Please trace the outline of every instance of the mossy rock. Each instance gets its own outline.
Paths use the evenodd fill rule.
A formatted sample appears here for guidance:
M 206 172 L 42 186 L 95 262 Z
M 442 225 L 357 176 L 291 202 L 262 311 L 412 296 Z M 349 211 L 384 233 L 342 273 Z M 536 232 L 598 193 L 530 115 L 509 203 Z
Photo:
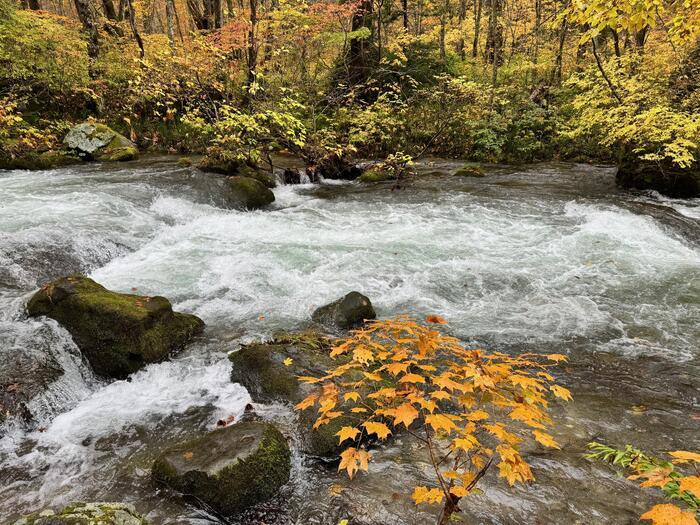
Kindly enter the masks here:
M 173 312 L 170 302 L 164 297 L 150 297 L 118 293 L 108 290 L 91 279 L 81 275 L 73 275 L 53 281 L 35 293 L 28 303 L 27 310 L 30 316 L 47 316 L 62 324 L 71 334 L 74 340 L 97 374 L 115 378 L 124 378 L 149 363 L 162 361 L 172 352 L 182 347 L 204 329 L 204 323 L 194 315 Z
M 234 209 L 255 210 L 263 208 L 274 202 L 275 197 L 272 191 L 259 181 L 250 177 L 235 176 L 226 178 L 225 185 L 225 195 L 228 205 Z
M 331 303 L 321 307 L 315 310 L 312 315 L 312 319 L 316 322 L 330 328 L 351 329 L 359 326 L 366 320 L 371 320 L 376 318 L 376 313 L 369 298 L 356 291 L 354 291 Z
M 275 188 L 277 185 L 275 178 L 271 175 L 263 170 L 246 167 L 240 174 L 254 179 L 258 181 L 268 188 Z
M 138 149 L 130 140 L 103 124 L 86 122 L 79 124 L 71 129 L 63 140 L 64 144 L 68 149 L 89 160 L 112 161 L 125 161 L 132 160 L 138 157 Z
M 0 169 L 46 170 L 81 163 L 82 159 L 71 152 L 59 150 L 52 150 L 39 153 L 30 153 L 21 157 L 15 158 L 7 158 L 0 160 Z
M 233 160 L 224 160 L 211 155 L 206 155 L 200 159 L 197 165 L 197 168 L 205 172 L 215 173 L 232 176 L 238 174 L 242 164 L 240 162 Z
M 265 403 L 277 401 L 284 401 L 296 404 L 309 394 L 311 387 L 298 381 L 297 377 L 301 375 L 321 375 L 334 364 L 329 356 L 331 340 L 315 332 L 306 332 L 301 334 L 280 336 L 271 342 L 256 342 L 245 345 L 239 350 L 230 354 L 229 358 L 232 363 L 231 380 L 244 386 L 248 390 L 254 402 Z M 285 364 L 286 359 L 292 359 L 291 364 Z
M 232 516 L 256 504 L 267 501 L 275 495 L 282 486 L 288 482 L 291 468 L 290 451 L 285 438 L 275 427 L 267 423 L 249 421 L 238 423 L 169 449 L 156 460 L 152 469 L 153 480 L 165 485 L 224 516 Z
M 178 166 L 185 167 L 189 167 L 193 165 L 193 160 L 189 157 L 180 157 L 177 162 Z
M 465 165 L 456 172 L 455 175 L 463 177 L 474 177 L 478 178 L 485 177 L 485 173 L 480 167 L 476 166 Z
M 370 183 L 381 182 L 389 180 L 394 180 L 395 178 L 393 174 L 385 170 L 367 169 L 358 179 L 359 181 L 365 183 Z
M 31 514 L 15 521 L 13 525 L 148 525 L 148 521 L 135 512 L 135 508 L 131 505 L 120 503 L 110 503 L 106 502 L 88 503 L 77 502 L 66 506 L 58 512 L 49 509 Z

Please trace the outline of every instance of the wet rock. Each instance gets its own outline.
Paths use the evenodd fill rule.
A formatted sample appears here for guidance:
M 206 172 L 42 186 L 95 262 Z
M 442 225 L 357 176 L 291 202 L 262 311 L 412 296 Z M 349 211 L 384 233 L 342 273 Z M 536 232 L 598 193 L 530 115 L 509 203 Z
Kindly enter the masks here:
M 69 149 L 76 152 L 80 156 L 89 160 L 110 161 L 124 161 L 133 160 L 138 157 L 138 150 L 135 144 L 125 137 L 103 124 L 92 123 L 86 122 L 73 127 L 64 138 L 64 145 Z
M 323 156 L 319 159 L 306 170 L 310 178 L 318 180 L 319 176 L 327 179 L 354 180 L 362 175 L 363 171 L 362 166 L 352 163 L 347 157 L 334 154 Z
M 236 209 L 254 210 L 263 208 L 275 201 L 274 193 L 258 180 L 249 177 L 237 176 L 226 178 L 225 185 L 225 193 L 226 200 L 229 206 Z
M 616 176 L 616 183 L 622 187 L 643 190 L 654 190 L 671 197 L 684 198 L 694 198 L 700 196 L 700 171 L 697 167 L 683 170 L 673 166 L 662 166 L 652 163 L 638 163 L 627 162 L 619 166 Z
M 18 418 L 25 422 L 30 422 L 33 417 L 28 404 L 34 397 L 42 393 L 57 379 L 62 375 L 63 371 L 55 359 L 47 355 L 41 358 L 32 354 L 18 352 L 6 353 L 0 349 L 0 354 L 3 364 L 0 368 L 0 425 L 8 418 Z
M 155 461 L 152 470 L 153 479 L 193 499 L 198 503 L 225 516 L 234 515 L 256 504 L 269 500 L 289 480 L 291 465 L 289 448 L 283 435 L 273 426 L 267 423 L 247 421 L 214 431 L 202 437 L 169 449 Z
M 232 176 L 238 174 L 242 166 L 242 163 L 238 161 L 230 159 L 224 159 L 220 158 L 216 155 L 207 155 L 202 157 L 197 164 L 197 168 L 204 172 L 215 173 Z
M 395 179 L 395 176 L 390 172 L 386 170 L 376 169 L 378 168 L 373 168 L 365 171 L 358 179 L 361 182 L 366 183 L 381 182 Z
M 337 364 L 329 356 L 331 340 L 315 332 L 308 332 L 284 335 L 269 343 L 258 342 L 246 345 L 228 356 L 232 363 L 231 380 L 244 386 L 255 403 L 285 402 L 296 405 L 313 391 L 313 386 L 300 382 L 297 376 L 320 376 Z M 318 457 L 327 458 L 336 458 L 340 451 L 336 434 L 341 427 L 349 425 L 350 421 L 345 417 L 336 418 L 328 424 L 313 430 L 313 426 L 317 415 L 313 409 L 299 412 L 298 425 L 302 450 L 307 454 Z
M 16 521 L 13 525 L 148 525 L 148 521 L 136 513 L 135 508 L 131 505 L 119 503 L 96 502 L 98 503 L 73 503 L 56 512 L 50 509 L 28 515 Z
M 87 277 L 77 274 L 56 280 L 43 287 L 28 301 L 27 310 L 31 317 L 46 316 L 56 320 L 70 332 L 74 340 L 97 374 L 115 378 L 123 378 L 147 364 L 164 360 L 171 352 L 180 348 L 203 330 L 204 323 L 194 315 L 173 312 L 170 302 L 164 297 L 149 297 L 112 292 Z
M 9 158 L 0 159 L 0 169 L 46 170 L 79 163 L 83 161 L 78 156 L 68 151 L 54 150 L 37 153 L 33 152 L 18 158 Z
M 376 319 L 376 314 L 369 298 L 356 291 L 352 291 L 342 298 L 319 308 L 313 312 L 312 319 L 316 322 L 325 326 L 346 329 L 350 329 L 359 326 L 366 320 Z
M 455 175 L 463 177 L 476 177 L 478 178 L 485 177 L 485 174 L 481 168 L 477 166 L 470 165 L 466 165 L 456 171 Z

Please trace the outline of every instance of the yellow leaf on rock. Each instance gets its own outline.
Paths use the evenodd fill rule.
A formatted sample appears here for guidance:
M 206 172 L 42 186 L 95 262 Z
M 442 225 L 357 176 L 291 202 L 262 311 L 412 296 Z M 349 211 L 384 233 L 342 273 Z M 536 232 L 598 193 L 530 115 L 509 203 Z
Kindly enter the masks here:
M 379 439 L 385 439 L 392 433 L 389 429 L 385 424 L 378 422 L 367 422 L 363 424 L 369 435 L 370 434 L 376 434 Z
M 468 494 L 468 492 L 466 488 L 462 486 L 457 485 L 450 488 L 449 491 L 451 494 L 459 498 L 464 497 Z
M 691 512 L 683 512 L 680 508 L 672 504 L 668 503 L 656 505 L 640 517 L 641 520 L 648 520 L 652 521 L 652 525 L 697 525 L 697 521 Z
M 423 486 L 415 487 L 412 498 L 417 505 L 423 503 L 441 503 L 444 496 L 443 492 L 437 488 L 429 489 Z
M 546 433 L 537 430 L 533 430 L 532 432 L 534 436 L 536 441 L 546 447 L 560 449 L 560 445 L 556 442 L 552 436 Z
M 289 358 L 284 359 L 283 363 L 284 363 L 285 366 L 291 366 L 292 362 L 293 364 L 293 359 L 288 357 Z
M 549 354 L 545 356 L 551 361 L 558 362 L 567 361 L 568 359 L 565 355 L 559 354 Z
M 685 491 L 693 494 L 696 498 L 700 498 L 700 476 L 690 476 L 679 479 L 679 489 L 681 492 Z
M 691 461 L 700 463 L 700 454 L 692 452 L 686 451 L 674 451 L 669 453 L 674 459 L 673 463 L 685 463 Z
M 342 444 L 345 440 L 349 439 L 354 440 L 360 432 L 358 428 L 347 426 L 343 426 L 335 435 L 339 437 L 339 444 Z

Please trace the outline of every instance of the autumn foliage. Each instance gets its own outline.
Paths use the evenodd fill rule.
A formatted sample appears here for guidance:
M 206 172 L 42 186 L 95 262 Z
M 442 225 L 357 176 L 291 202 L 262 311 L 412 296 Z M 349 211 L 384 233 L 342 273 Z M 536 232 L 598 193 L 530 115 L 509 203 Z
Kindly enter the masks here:
M 640 487 L 645 488 L 655 487 L 662 490 L 666 497 L 674 501 L 680 502 L 687 508 L 683 509 L 674 503 L 657 504 L 642 515 L 639 519 L 651 521 L 653 525 L 698 525 L 697 517 L 700 513 L 700 454 L 688 451 L 674 451 L 669 453 L 672 459 L 668 461 L 648 456 L 640 450 L 629 445 L 624 449 L 619 450 L 600 443 L 591 442 L 588 446 L 593 452 L 586 456 L 591 459 L 600 459 L 627 468 L 633 472 L 627 479 L 640 481 Z M 686 465 L 693 471 L 692 475 L 677 471 L 677 465 Z
M 518 449 L 524 439 L 530 438 L 547 447 L 560 448 L 546 429 L 553 423 L 548 415 L 549 398 L 571 399 L 569 391 L 556 384 L 548 369 L 567 358 L 562 355 L 488 353 L 482 350 L 467 349 L 455 338 L 442 334 L 434 325 L 446 323 L 439 316 L 429 316 L 423 324 L 404 316 L 393 319 L 372 321 L 332 348 L 331 354 L 339 364 L 321 377 L 300 377 L 301 381 L 319 387 L 297 406 L 299 410 L 314 408 L 318 414 L 315 427 L 322 426 L 341 416 L 353 422 L 338 432 L 339 443 L 347 447 L 342 453 L 339 469 L 346 471 L 351 478 L 360 470 L 367 471 L 372 455 L 367 449 L 368 442 L 386 439 L 393 434 L 406 431 L 426 445 L 435 474 L 435 485 L 414 487 L 412 496 L 416 504 L 427 503 L 444 504 L 441 523 L 458 510 L 459 499 L 468 495 L 492 464 L 497 464 L 499 475 L 510 484 L 534 480 L 534 476 Z

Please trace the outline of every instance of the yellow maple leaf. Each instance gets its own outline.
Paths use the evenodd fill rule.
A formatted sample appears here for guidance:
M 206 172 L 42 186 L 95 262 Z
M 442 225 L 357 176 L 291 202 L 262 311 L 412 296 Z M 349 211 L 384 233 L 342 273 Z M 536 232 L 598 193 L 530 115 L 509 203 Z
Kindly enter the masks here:
M 468 494 L 468 490 L 463 486 L 459 485 L 455 485 L 455 486 L 450 487 L 449 492 L 453 495 L 459 498 L 464 497 Z
M 404 375 L 399 379 L 399 383 L 425 383 L 425 378 L 422 376 L 417 374 L 411 373 L 409 373 Z
M 555 362 L 564 362 L 568 360 L 568 359 L 565 355 L 559 354 L 549 354 L 547 355 L 546 356 L 548 360 Z
M 406 371 L 410 365 L 409 363 L 395 362 L 397 363 L 391 363 L 386 366 L 386 370 L 394 376 L 395 376 Z
M 353 413 L 366 413 L 367 411 L 367 409 L 360 407 L 354 407 L 356 408 L 352 408 L 351 411 Z
M 347 426 L 343 426 L 335 435 L 339 437 L 339 444 L 342 444 L 345 440 L 349 439 L 354 440 L 360 432 L 358 428 Z
M 388 427 L 383 423 L 370 421 L 363 424 L 363 425 L 369 434 L 376 434 L 379 439 L 386 439 L 391 433 Z
M 477 410 L 472 412 L 466 416 L 469 421 L 479 421 L 487 419 L 490 417 L 488 413 L 483 410 Z
M 567 389 L 558 385 L 550 385 L 550 389 L 554 395 L 566 401 L 572 400 L 571 392 Z
M 675 458 L 674 463 L 685 463 L 691 461 L 700 463 L 700 454 L 694 452 L 684 451 L 673 451 L 668 454 Z
M 298 410 L 304 410 L 309 407 L 313 406 L 318 398 L 318 394 L 311 394 L 294 407 Z
M 648 520 L 652 521 L 652 525 L 697 525 L 697 521 L 693 515 L 688 512 L 684 512 L 678 507 L 672 504 L 668 503 L 656 505 L 640 517 L 641 520 Z
M 412 498 L 417 505 L 423 503 L 441 503 L 444 496 L 443 492 L 437 488 L 428 489 L 428 488 L 423 486 L 415 487 Z
M 560 449 L 560 445 L 556 442 L 552 436 L 546 433 L 537 430 L 533 430 L 532 432 L 534 436 L 536 441 L 546 447 Z
M 283 364 L 286 366 L 291 366 L 292 362 L 293 364 L 293 359 L 288 357 L 289 358 L 284 359 Z
M 696 497 L 696 498 L 700 498 L 700 476 L 689 476 L 679 479 L 679 489 L 682 493 L 684 491 L 690 493 Z
M 368 471 L 368 463 L 370 456 L 368 452 L 363 450 L 359 450 L 353 447 L 350 447 L 340 454 L 341 459 L 338 470 L 346 470 L 350 479 L 352 479 L 355 473 L 359 470 Z
M 447 432 L 451 432 L 452 430 L 456 429 L 456 425 L 451 419 L 446 416 L 442 414 L 431 414 L 425 417 L 425 423 L 429 425 L 437 432 L 443 430 Z
M 411 424 L 418 416 L 418 411 L 413 407 L 411 403 L 406 402 L 396 408 L 393 415 L 394 419 L 393 423 L 395 427 L 396 426 L 402 423 L 407 429 Z
M 348 392 L 344 394 L 344 401 L 353 400 L 351 401 L 356 401 L 360 398 L 360 394 L 355 391 L 351 391 L 353 392 Z

